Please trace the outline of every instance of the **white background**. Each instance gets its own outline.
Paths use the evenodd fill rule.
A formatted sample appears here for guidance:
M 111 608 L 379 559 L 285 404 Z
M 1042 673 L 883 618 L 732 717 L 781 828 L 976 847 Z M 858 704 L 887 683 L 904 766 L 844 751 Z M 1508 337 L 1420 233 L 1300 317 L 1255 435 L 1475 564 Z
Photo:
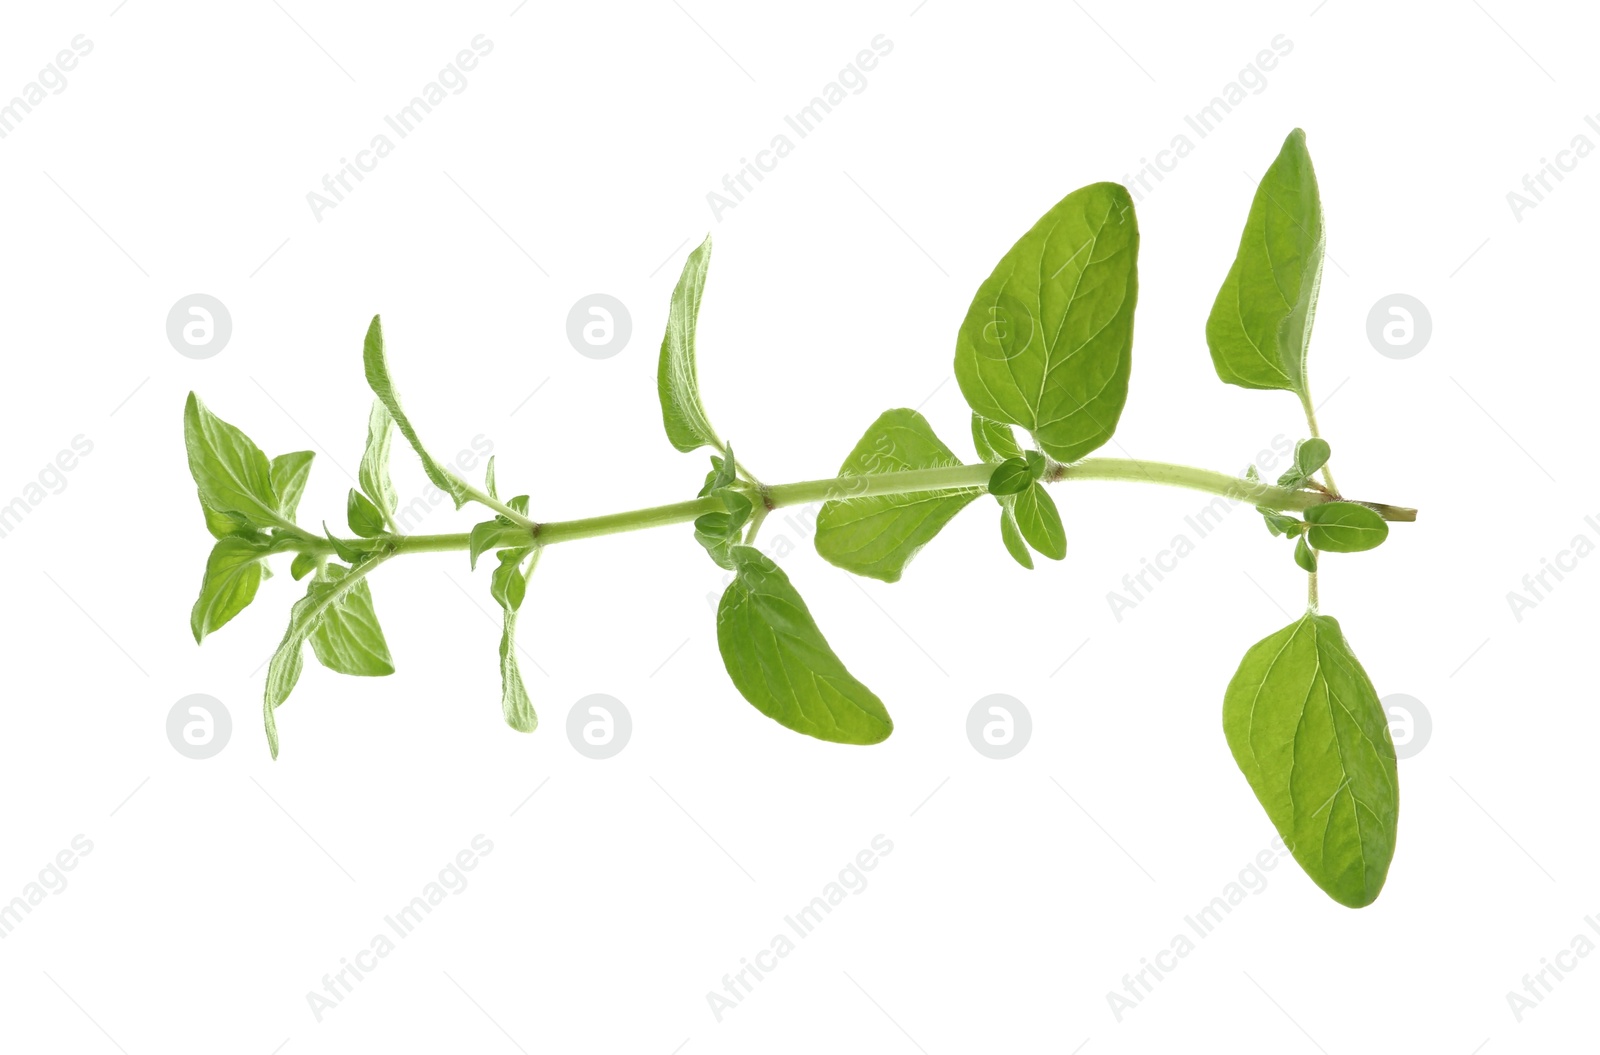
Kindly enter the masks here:
M 12 500 L 80 433 L 94 448 L 0 545 L 7 661 L 0 900 L 14 898 L 80 832 L 94 849 L 0 944 L 0 1047 L 18 1051 L 714 1051 L 1541 1052 L 1591 1049 L 1600 958 L 1586 959 L 1518 1023 L 1505 998 L 1600 912 L 1593 816 L 1592 560 L 1516 620 L 1505 597 L 1600 513 L 1592 488 L 1593 251 L 1600 160 L 1585 160 L 1519 221 L 1505 196 L 1580 133 L 1597 105 L 1593 16 L 1574 5 L 1479 3 L 1170 4 L 730 3 L 347 5 L 103 2 L 13 9 L 0 36 L 0 98 L 18 90 L 81 33 L 94 49 L 0 145 L 0 341 L 5 367 L 0 503 Z M 1202 331 L 1260 174 L 1292 127 L 1307 129 L 1326 208 L 1329 255 L 1312 352 L 1311 379 L 1345 493 L 1422 509 L 1376 553 L 1325 558 L 1322 593 L 1380 690 L 1424 701 L 1433 738 L 1403 762 L 1400 842 L 1383 896 L 1361 912 L 1336 906 L 1287 860 L 1120 1023 L 1106 1001 L 1273 838 L 1221 735 L 1221 692 L 1241 655 L 1303 606 L 1304 577 L 1247 508 L 1234 513 L 1120 622 L 1105 596 L 1186 528 L 1204 496 L 1125 483 L 1057 488 L 1070 539 L 1069 559 L 1025 574 L 1004 553 L 986 500 L 953 522 L 895 586 L 847 578 L 776 515 L 764 532 L 842 658 L 891 708 L 896 734 L 873 749 L 831 746 L 784 731 L 742 702 L 721 671 L 707 599 L 720 577 L 684 527 L 578 543 L 548 552 L 532 582 L 519 627 L 541 728 L 523 737 L 502 725 L 487 573 L 454 554 L 394 561 L 372 587 L 399 671 L 387 680 L 344 679 L 311 664 L 280 716 L 284 753 L 271 763 L 260 726 L 261 671 L 299 591 L 281 564 L 252 607 L 197 650 L 185 624 L 208 546 L 180 442 L 181 404 L 191 388 L 270 453 L 318 451 L 301 520 L 339 525 L 369 406 L 358 348 L 370 315 L 382 311 L 398 383 L 427 442 L 448 457 L 482 434 L 497 452 L 502 493 L 529 492 L 538 519 L 584 516 L 691 496 L 706 466 L 665 443 L 652 379 L 669 293 L 685 254 L 710 229 L 717 240 L 701 324 L 701 375 L 711 418 L 766 481 L 826 477 L 882 409 L 918 405 L 953 449 L 973 457 L 950 356 L 971 293 L 1016 236 L 1073 187 L 1123 176 L 1186 130 L 1195 148 L 1141 204 L 1141 285 L 1131 397 L 1108 453 L 1240 470 L 1275 438 L 1304 435 L 1294 398 L 1220 385 Z M 855 893 L 719 1023 L 705 999 L 880 832 L 894 847 Z M 493 52 L 352 194 L 316 220 L 305 198 L 480 33 Z M 306 999 L 480 832 L 495 847 L 441 907 L 319 1022 Z M 894 50 L 743 202 L 716 221 L 705 198 L 881 33 Z M 195 291 L 227 304 L 234 335 L 214 359 L 181 358 L 165 336 L 168 309 Z M 1025 702 L 1034 735 L 1015 759 L 990 761 L 967 742 L 966 713 L 991 692 Z M 565 336 L 568 309 L 594 291 L 627 304 L 634 336 L 613 359 L 581 357 Z M 625 702 L 634 737 L 615 759 L 583 758 L 565 735 L 568 710 L 591 692 Z M 218 757 L 191 761 L 167 742 L 167 712 L 191 692 L 224 701 L 234 734 Z M 1414 359 L 1381 357 L 1367 339 L 1368 309 L 1398 291 L 1428 306 L 1434 334 Z M 1281 33 L 1293 49 L 1206 139 L 1184 124 Z M 440 507 L 420 531 L 464 530 L 476 517 Z M 407 498 L 425 481 L 398 444 L 395 473 Z

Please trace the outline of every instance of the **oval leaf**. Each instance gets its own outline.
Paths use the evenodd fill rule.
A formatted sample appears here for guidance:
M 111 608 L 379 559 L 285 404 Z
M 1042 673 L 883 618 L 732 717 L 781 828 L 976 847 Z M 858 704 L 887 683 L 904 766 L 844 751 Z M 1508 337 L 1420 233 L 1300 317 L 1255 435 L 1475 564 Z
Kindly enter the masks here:
M 314 453 L 309 451 L 287 453 L 272 459 L 270 463 L 270 476 L 279 500 L 279 511 L 284 518 L 291 522 L 295 519 L 299 502 L 307 482 Z
M 1081 458 L 1106 442 L 1115 430 L 1127 394 L 1137 285 L 1138 230 L 1131 197 L 1119 183 L 1096 183 L 1073 192 L 1052 208 L 1007 252 L 977 292 L 958 334 L 954 371 L 969 406 L 982 417 L 1027 428 L 1046 454 L 1063 462 Z
M 284 525 L 269 463 L 263 452 L 241 430 L 217 417 L 191 391 L 186 402 L 184 414 L 184 438 L 190 471 L 197 485 L 209 527 L 215 535 L 230 520 L 252 527 L 265 529 Z
M 1023 457 L 1023 451 L 1017 443 L 1011 426 L 1000 422 L 992 421 L 974 413 L 970 422 L 975 446 L 981 459 L 991 463 Z
M 709 234 L 704 242 L 689 255 L 672 295 L 667 326 L 658 362 L 658 393 L 668 439 L 678 451 L 688 452 L 703 446 L 724 447 L 706 414 L 699 391 L 695 345 L 698 315 L 711 252 L 711 238 Z
M 1224 730 L 1234 757 L 1273 824 L 1308 875 L 1338 903 L 1355 908 L 1370 904 L 1381 891 L 1395 847 L 1398 811 L 1396 758 L 1386 715 L 1374 689 L 1333 618 L 1309 612 L 1299 620 L 1259 642 L 1248 651 L 1228 687 L 1224 703 Z
M 1063 560 L 1068 546 L 1062 521 L 1053 500 L 1041 484 L 1034 482 L 1013 498 L 1011 509 L 1021 534 L 1036 551 L 1052 560 Z
M 262 579 L 263 566 L 262 561 L 267 551 L 267 545 L 240 537 L 228 537 L 220 540 L 214 545 L 207 560 L 200 593 L 191 611 L 191 629 L 197 643 L 201 643 L 206 635 L 220 628 L 246 607 L 254 599 Z
M 1314 506 L 1304 512 L 1304 517 L 1309 526 L 1307 534 L 1309 544 L 1317 549 L 1333 552 L 1358 552 L 1375 548 L 1386 540 L 1389 530 L 1387 522 L 1373 509 L 1353 502 L 1333 501 Z
M 1257 186 L 1234 261 L 1215 300 L 1205 330 L 1215 370 L 1223 381 L 1246 388 L 1290 390 L 1306 398 L 1305 360 L 1323 265 L 1324 231 L 1318 189 L 1303 131 L 1296 128 L 1286 139 L 1279 154 Z
M 888 582 L 898 581 L 908 563 L 958 512 L 983 492 L 977 489 L 926 491 L 826 501 L 818 515 L 815 548 L 823 558 L 847 571 Z M 885 412 L 869 427 L 839 470 L 840 477 L 877 474 L 960 465 L 960 460 L 939 440 L 924 417 L 914 410 L 898 409 Z
M 1020 532 L 1010 506 L 1003 503 L 1001 513 L 1001 533 L 1003 542 L 1008 553 L 1025 569 L 1032 570 L 1034 566 L 1032 556 Z
M 1011 458 L 1002 462 L 996 467 L 989 480 L 988 489 L 991 494 L 997 496 L 1014 495 L 1032 486 L 1034 478 L 1027 461 L 1021 458 Z
M 329 669 L 352 676 L 385 676 L 394 673 L 393 662 L 376 616 L 369 585 L 363 577 L 347 590 L 342 590 L 334 603 L 327 606 L 310 634 L 310 640 L 318 660 Z M 331 563 L 326 569 L 324 579 L 312 581 L 311 591 L 334 590 L 349 576 L 349 568 Z
M 802 598 L 779 567 L 753 547 L 739 546 L 731 549 L 736 575 L 722 597 L 717 614 L 718 645 L 729 675 L 741 695 L 761 712 L 786 727 L 826 741 L 853 744 L 875 744 L 889 737 L 894 725 L 880 699 L 847 671 L 818 629 Z

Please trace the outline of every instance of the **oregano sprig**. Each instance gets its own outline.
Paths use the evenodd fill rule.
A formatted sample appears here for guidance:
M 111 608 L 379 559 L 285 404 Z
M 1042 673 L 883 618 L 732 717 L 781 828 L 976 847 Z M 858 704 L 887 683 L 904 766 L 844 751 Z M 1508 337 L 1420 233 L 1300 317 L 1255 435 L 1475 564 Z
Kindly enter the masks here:
M 1047 487 L 1076 480 L 1120 480 L 1186 487 L 1253 504 L 1308 576 L 1308 611 L 1250 648 L 1223 696 L 1224 731 L 1231 751 L 1270 820 L 1310 877 L 1342 905 L 1368 905 L 1381 890 L 1394 850 L 1398 812 L 1395 754 L 1378 696 L 1335 620 L 1316 609 L 1322 554 L 1370 550 L 1387 540 L 1390 522 L 1415 520 L 1414 509 L 1345 499 L 1328 469 L 1332 448 L 1317 429 L 1307 363 L 1324 255 L 1323 213 L 1304 133 L 1296 129 L 1260 182 L 1204 332 L 1215 369 L 1227 384 L 1294 393 L 1305 411 L 1309 433 L 1277 482 L 1161 462 L 1089 456 L 1113 437 L 1126 399 L 1131 368 L 1140 238 L 1133 202 L 1123 186 L 1099 182 L 1067 194 L 1006 252 L 980 286 L 955 336 L 954 374 L 970 408 L 976 462 L 964 462 L 916 409 L 890 409 L 871 423 L 831 478 L 763 485 L 713 427 L 698 385 L 697 327 L 712 255 L 710 238 L 690 253 L 670 298 L 657 378 L 664 430 L 680 453 L 711 447 L 710 468 L 696 496 L 668 504 L 567 521 L 536 521 L 527 494 L 502 500 L 493 457 L 478 488 L 428 453 L 393 384 L 381 320 L 374 315 L 363 342 L 363 370 L 373 394 L 357 485 L 346 495 L 345 535 L 318 518 L 302 527 L 297 509 L 313 459 L 309 451 L 268 458 L 245 434 L 190 396 L 184 410 L 185 446 L 212 546 L 190 622 L 197 642 L 222 627 L 257 597 L 271 556 L 291 554 L 290 576 L 307 584 L 267 670 L 263 717 L 273 758 L 280 747 L 276 712 L 301 678 L 305 644 L 330 671 L 381 677 L 394 670 L 368 581 L 383 563 L 409 555 L 461 552 L 470 570 L 488 564 L 488 591 L 503 613 L 499 650 L 503 719 L 520 732 L 537 727 L 535 708 L 517 663 L 516 628 L 540 554 L 550 545 L 661 526 L 691 524 L 693 538 L 729 577 L 716 614 L 718 648 L 735 689 L 760 713 L 795 731 L 840 744 L 877 744 L 894 731 L 885 703 L 850 673 L 782 568 L 754 546 L 762 521 L 775 508 L 821 502 L 814 543 L 820 557 L 855 574 L 894 583 L 952 519 L 987 492 L 999 505 L 1001 542 L 1018 564 L 1032 570 L 1034 553 L 1060 561 L 1067 553 L 1066 525 Z M 493 515 L 456 534 L 406 535 L 399 528 L 389 462 L 394 430 L 406 440 L 428 476 L 456 505 L 481 504 Z

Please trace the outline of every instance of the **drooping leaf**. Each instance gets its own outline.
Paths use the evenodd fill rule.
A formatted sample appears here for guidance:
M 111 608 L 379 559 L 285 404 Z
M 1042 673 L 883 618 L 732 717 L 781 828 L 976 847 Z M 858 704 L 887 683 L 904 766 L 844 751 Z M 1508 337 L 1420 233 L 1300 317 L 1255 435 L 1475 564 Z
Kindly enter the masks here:
M 1012 498 L 1012 511 L 1021 534 L 1036 551 L 1049 559 L 1060 560 L 1066 556 L 1067 542 L 1063 524 L 1054 501 L 1041 484 L 1032 481 L 1028 487 Z
M 1028 463 L 1022 458 L 1011 458 L 1002 462 L 995 468 L 988 485 L 989 493 L 998 497 L 1017 494 L 1033 485 L 1033 478 Z
M 292 578 L 297 581 L 305 577 L 309 573 L 316 569 L 316 557 L 310 553 L 303 552 L 297 554 L 292 561 L 290 569 Z
M 387 533 L 387 525 L 380 509 L 365 495 L 352 488 L 347 495 L 347 520 L 350 528 L 356 535 L 367 538 L 376 537 Z
M 1305 511 L 1304 516 L 1309 526 L 1307 533 L 1310 545 L 1317 549 L 1333 552 L 1357 552 L 1371 549 L 1381 544 L 1388 537 L 1388 524 L 1379 513 L 1369 507 L 1353 502 L 1334 501 L 1316 505 Z
M 974 413 L 971 420 L 972 434 L 975 446 L 981 459 L 987 462 L 994 463 L 1023 456 L 1023 451 L 1016 441 L 1012 426 L 991 420 Z
M 982 493 L 978 488 L 970 488 L 827 500 L 818 514 L 815 547 L 823 558 L 847 571 L 889 582 L 897 581 L 912 558 L 963 508 Z M 839 477 L 853 477 L 960 465 L 960 461 L 935 434 L 924 417 L 914 410 L 896 409 L 884 412 L 866 431 L 840 467 Z
M 1015 560 L 1026 569 L 1031 570 L 1035 567 L 1028 547 L 1021 534 L 1010 504 L 1003 504 L 1001 511 L 1001 536 L 1006 549 Z
M 392 518 L 398 507 L 398 495 L 392 483 L 389 466 L 393 424 L 393 419 L 382 399 L 375 399 L 370 410 L 366 443 L 358 471 L 358 480 L 361 490 L 380 510 L 386 518 Z
M 198 645 L 209 634 L 220 628 L 246 607 L 254 599 L 261 581 L 264 566 L 262 561 L 267 551 L 266 544 L 239 537 L 227 537 L 216 542 L 208 556 L 200 592 L 191 612 L 191 629 Z
M 394 424 L 416 452 L 430 481 L 451 497 L 458 509 L 467 501 L 468 497 L 459 480 L 445 467 L 434 459 L 422 445 L 415 429 L 403 410 L 390 376 L 380 316 L 374 315 L 365 339 L 363 356 L 365 374 L 369 385 L 386 409 Z M 375 481 L 374 488 L 382 491 L 381 484 Z
M 377 556 L 337 577 L 311 579 L 306 595 L 292 605 L 289 624 L 284 636 L 269 663 L 264 693 L 264 722 L 272 758 L 278 757 L 279 741 L 274 711 L 290 695 L 303 669 L 303 646 L 326 612 L 338 603 L 363 581 L 366 575 L 388 558 Z
M 1385 711 L 1335 619 L 1311 612 L 1249 649 L 1228 687 L 1224 703 L 1224 730 L 1234 757 L 1281 837 L 1310 877 L 1338 903 L 1355 908 L 1372 903 L 1383 885 L 1395 847 L 1398 811 L 1396 758 Z
M 1307 398 L 1305 363 L 1323 265 L 1325 232 L 1317 184 L 1303 130 L 1295 129 L 1286 139 L 1278 155 L 1257 186 L 1234 261 L 1215 300 L 1205 330 L 1216 372 L 1224 382 L 1255 389 L 1284 389 Z
M 879 743 L 892 733 L 893 723 L 879 698 L 852 676 L 822 636 L 806 605 L 781 569 L 755 548 L 741 545 L 732 549 L 736 575 L 724 593 L 717 614 L 718 645 L 729 675 L 741 695 L 760 711 L 786 727 L 826 741 L 855 744 Z
M 270 464 L 262 451 L 240 430 L 216 416 L 191 392 L 186 403 L 184 415 L 184 437 L 190 471 L 197 485 L 203 506 L 209 511 L 228 516 L 238 523 L 261 529 L 282 526 L 284 522 L 279 510 L 279 497 L 273 486 Z M 208 526 L 212 525 L 212 517 L 208 515 Z
M 493 546 L 500 539 L 504 526 L 499 517 L 474 525 L 469 535 L 469 559 L 470 567 L 475 570 L 478 557 Z
M 270 461 L 270 476 L 278 497 L 279 511 L 285 520 L 293 522 L 296 516 L 297 508 L 307 482 L 314 452 L 302 451 L 279 455 Z
M 1137 286 L 1138 225 L 1127 189 L 1116 183 L 1096 183 L 1075 191 L 1054 206 L 1010 249 L 979 288 L 958 334 L 954 371 L 969 406 L 982 417 L 1027 428 L 1046 454 L 1061 461 L 1075 461 L 1105 443 L 1114 432 L 1127 395 Z
M 696 344 L 697 321 L 711 252 L 710 235 L 689 255 L 672 295 L 667 326 L 658 362 L 658 392 L 665 428 L 670 442 L 681 452 L 689 452 L 703 446 L 722 448 L 723 444 L 708 419 L 698 387 Z
M 340 673 L 357 676 L 386 676 L 394 672 L 393 662 L 376 616 L 369 584 L 362 578 L 323 611 L 309 638 L 315 654 L 323 666 Z M 314 580 L 311 589 L 335 589 L 341 581 L 349 577 L 350 570 L 339 564 L 329 564 L 322 580 Z
M 1294 552 L 1294 558 L 1298 566 L 1308 572 L 1313 573 L 1317 571 L 1317 559 L 1316 552 L 1309 546 L 1305 537 L 1301 536 L 1296 541 Z
M 499 658 L 502 681 L 502 712 L 508 726 L 523 732 L 531 732 L 537 727 L 537 716 L 527 692 L 515 651 L 515 635 L 518 610 L 525 596 L 527 577 L 521 563 L 533 550 L 524 548 L 501 552 L 499 565 L 492 576 L 491 593 L 502 608 L 503 626 L 499 649 Z

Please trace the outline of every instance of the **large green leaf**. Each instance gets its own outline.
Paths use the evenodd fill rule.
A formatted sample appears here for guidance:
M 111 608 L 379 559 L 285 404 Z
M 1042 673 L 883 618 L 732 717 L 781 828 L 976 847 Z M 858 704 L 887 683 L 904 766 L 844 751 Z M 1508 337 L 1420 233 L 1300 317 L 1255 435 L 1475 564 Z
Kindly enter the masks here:
M 1388 524 L 1379 513 L 1369 507 L 1354 502 L 1334 501 L 1313 506 L 1303 514 L 1308 525 L 1307 538 L 1311 547 L 1332 552 L 1358 552 L 1374 548 L 1386 540 L 1389 530 Z
M 672 295 L 667 326 L 658 362 L 658 392 L 666 431 L 670 442 L 681 452 L 689 452 L 703 446 L 725 447 L 710 423 L 699 392 L 696 355 L 697 320 L 711 252 L 711 238 L 709 234 L 702 244 L 689 255 Z
M 284 636 L 269 663 L 264 692 L 264 722 L 272 758 L 278 757 L 279 741 L 274 712 L 290 695 L 303 669 L 303 646 L 326 614 L 354 591 L 369 573 L 387 558 L 374 556 L 352 570 L 340 568 L 341 574 L 331 574 L 325 578 L 312 578 L 305 596 L 292 605 L 290 620 Z M 339 565 L 329 565 L 330 571 Z
M 1008 251 L 978 290 L 959 332 L 954 370 L 967 403 L 982 417 L 1027 428 L 1046 454 L 1064 462 L 1079 459 L 1107 441 L 1114 432 L 1127 395 L 1137 286 L 1138 228 L 1130 196 L 1119 183 L 1096 183 L 1073 192 L 1054 206 Z
M 1278 155 L 1258 184 L 1234 261 L 1217 296 L 1207 322 L 1206 336 L 1216 371 L 1223 381 L 1246 388 L 1290 390 L 1307 399 L 1305 361 L 1323 266 L 1324 226 L 1317 185 L 1303 130 L 1295 129 L 1286 139 Z
M 398 497 L 391 480 L 389 466 L 393 419 L 383 401 L 376 398 L 370 411 L 366 443 L 358 471 L 358 479 L 362 491 L 378 508 L 386 520 L 392 519 L 398 506 Z
M 314 653 L 324 666 L 337 672 L 357 676 L 385 676 L 394 673 L 393 662 L 375 612 L 369 584 L 363 579 L 346 591 L 336 603 L 326 608 L 309 636 Z M 311 590 L 335 588 L 350 573 L 343 565 L 329 564 L 324 579 L 312 583 Z
M 1385 712 L 1372 685 L 1333 618 L 1311 612 L 1251 647 L 1226 690 L 1223 715 L 1225 733 L 1232 753 L 1273 824 L 1308 875 L 1335 900 L 1352 908 L 1370 904 L 1381 890 L 1395 849 L 1398 809 L 1396 758 Z
M 224 625 L 247 606 L 254 599 L 262 578 L 263 567 L 262 560 L 267 551 L 266 543 L 240 537 L 224 537 L 214 545 L 207 559 L 201 590 L 191 612 L 191 629 L 197 643 L 202 642 L 205 636 Z
M 737 546 L 731 549 L 736 575 L 722 597 L 717 614 L 718 645 L 729 675 L 741 695 L 760 711 L 790 729 L 828 741 L 853 744 L 879 743 L 890 735 L 894 725 L 880 699 L 850 674 L 825 640 L 801 597 L 780 568 L 753 547 Z
M 422 445 L 415 429 L 404 412 L 390 376 L 380 316 L 374 315 L 365 339 L 363 354 L 365 375 L 369 385 L 387 410 L 395 425 L 417 454 L 430 481 L 451 496 L 458 510 L 469 498 L 457 477 L 430 455 Z M 378 495 L 368 494 L 370 498 L 377 499 Z
M 203 507 L 208 511 L 207 522 L 214 535 L 228 521 L 263 529 L 284 525 L 284 521 L 279 511 L 279 497 L 273 485 L 270 463 L 262 451 L 240 430 L 216 416 L 191 391 L 186 402 L 184 416 L 184 438 L 190 471 L 197 485 Z
M 815 543 L 818 553 L 828 561 L 851 572 L 889 582 L 897 581 L 912 558 L 963 508 L 982 493 L 982 489 L 972 488 L 829 500 L 818 513 Z M 960 461 L 937 437 L 924 417 L 914 410 L 896 409 L 883 413 L 867 430 L 838 471 L 841 478 L 960 465 Z
M 1010 511 L 1014 517 L 1021 534 L 1036 551 L 1053 560 L 1065 559 L 1067 542 L 1063 524 L 1055 503 L 1042 484 L 1035 481 L 1021 492 L 1011 497 Z

